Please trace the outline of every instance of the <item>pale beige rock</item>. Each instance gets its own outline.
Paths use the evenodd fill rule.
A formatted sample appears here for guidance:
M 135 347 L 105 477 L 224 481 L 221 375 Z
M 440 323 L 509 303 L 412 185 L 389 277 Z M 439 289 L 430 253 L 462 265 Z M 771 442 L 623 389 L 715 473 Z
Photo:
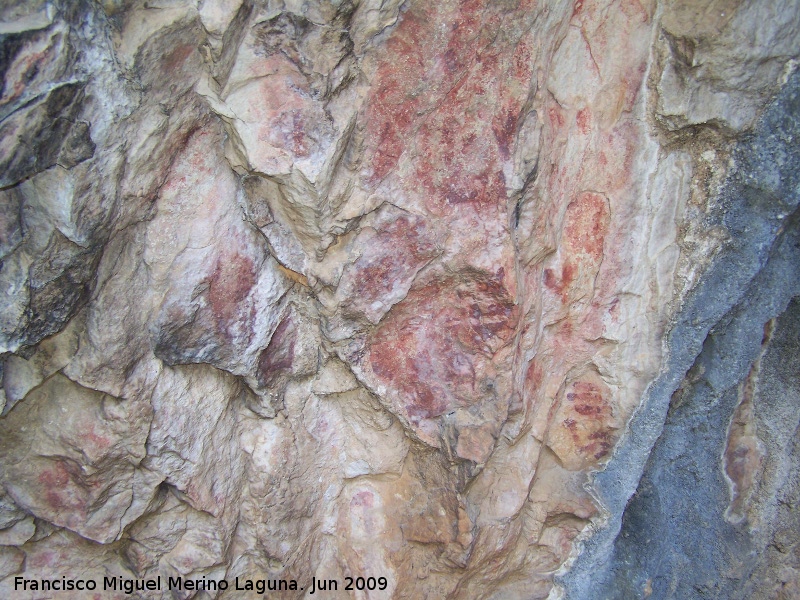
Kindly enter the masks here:
M 766 97 L 778 86 L 785 75 L 787 64 L 798 44 L 798 16 L 795 4 L 788 0 L 773 3 L 733 0 L 705 0 L 701 3 L 680 1 L 667 3 L 662 21 L 664 28 L 664 49 L 668 52 L 658 86 L 659 116 L 669 127 L 676 128 L 702 123 L 713 122 L 738 130 L 752 126 Z
M 243 395 L 248 393 L 233 377 L 207 366 L 187 366 L 162 369 L 152 397 L 153 418 L 147 443 L 147 467 L 162 474 L 166 482 L 175 487 L 194 508 L 218 517 L 224 512 L 228 503 L 236 504 L 241 482 L 233 474 L 241 473 L 239 447 L 227 441 L 236 437 L 236 404 L 243 404 Z
M 204 0 L 200 2 L 199 13 L 204 27 L 209 34 L 217 38 L 222 38 L 234 18 L 242 5 L 242 0 Z

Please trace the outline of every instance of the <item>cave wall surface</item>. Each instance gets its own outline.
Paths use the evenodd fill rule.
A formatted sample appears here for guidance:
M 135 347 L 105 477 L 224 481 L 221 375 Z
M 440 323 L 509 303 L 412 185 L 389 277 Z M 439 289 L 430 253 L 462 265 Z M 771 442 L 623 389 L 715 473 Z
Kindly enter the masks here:
M 0 590 L 8 598 L 127 598 L 123 583 L 161 579 L 161 589 L 133 591 L 141 598 L 263 598 L 244 582 L 287 582 L 285 597 L 311 597 L 312 582 L 338 582 L 338 589 L 316 590 L 326 598 L 576 599 L 615 598 L 794 598 L 800 594 L 799 441 L 800 212 L 800 3 L 796 0 L 444 0 L 7 0 L 0 7 Z M 49 592 L 19 583 L 63 578 L 98 581 L 99 591 Z M 346 577 L 380 577 L 379 589 L 345 591 Z M 202 589 L 167 589 L 168 578 L 200 581 Z

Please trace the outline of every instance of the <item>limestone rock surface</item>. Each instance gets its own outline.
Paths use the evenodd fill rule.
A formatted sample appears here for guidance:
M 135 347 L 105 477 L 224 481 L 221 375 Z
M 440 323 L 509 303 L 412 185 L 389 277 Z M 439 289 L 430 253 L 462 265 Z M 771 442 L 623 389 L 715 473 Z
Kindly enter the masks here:
M 800 1 L 741 0 L 7 0 L 0 10 L 0 596 L 51 599 L 43 580 L 94 580 L 100 589 L 63 592 L 71 598 L 257 598 L 283 581 L 285 597 L 402 599 L 793 598 L 800 594 L 798 307 L 800 295 Z M 365 581 L 365 587 L 345 591 L 347 579 Z

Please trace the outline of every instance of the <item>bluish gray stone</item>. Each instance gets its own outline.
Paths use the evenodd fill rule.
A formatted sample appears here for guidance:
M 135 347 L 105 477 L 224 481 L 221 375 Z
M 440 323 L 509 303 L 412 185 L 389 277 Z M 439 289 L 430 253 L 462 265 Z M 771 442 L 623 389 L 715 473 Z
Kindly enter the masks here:
M 737 387 L 760 354 L 765 322 L 784 313 L 793 297 L 800 295 L 800 74 L 795 73 L 766 111 L 753 133 L 744 138 L 734 153 L 735 164 L 722 193 L 719 220 L 731 237 L 683 308 L 669 334 L 669 356 L 666 370 L 651 386 L 610 466 L 593 481 L 610 515 L 608 526 L 586 542 L 581 555 L 561 582 L 571 599 L 622 599 L 643 597 L 644 589 L 652 590 L 650 598 L 750 598 L 762 593 L 756 580 L 749 581 L 757 566 L 766 573 L 770 567 L 761 559 L 767 543 L 745 524 L 733 525 L 723 518 L 731 498 L 722 458 L 726 446 L 729 422 L 738 402 Z M 797 412 L 798 394 L 772 390 L 770 400 Z M 767 455 L 787 455 L 785 435 L 765 439 Z M 778 320 L 778 329 L 796 329 L 797 308 Z M 790 353 L 782 362 L 797 360 Z

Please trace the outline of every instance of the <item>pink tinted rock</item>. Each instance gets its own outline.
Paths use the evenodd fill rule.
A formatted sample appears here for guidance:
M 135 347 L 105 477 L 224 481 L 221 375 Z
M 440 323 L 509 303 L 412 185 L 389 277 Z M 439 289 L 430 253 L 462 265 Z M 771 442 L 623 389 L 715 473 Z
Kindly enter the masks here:
M 132 507 L 134 470 L 145 455 L 145 434 L 137 430 L 143 426 L 147 427 L 152 414 L 149 404 L 134 401 L 124 402 L 95 391 L 82 388 L 58 373 L 28 394 L 19 407 L 0 422 L 4 430 L 2 477 L 4 486 L 15 502 L 36 516 L 100 542 L 107 543 L 117 538 L 125 525 L 138 516 L 127 511 Z M 132 512 L 141 511 L 145 507 L 137 507 Z
M 620 424 L 616 416 L 610 389 L 596 372 L 590 371 L 568 383 L 554 417 L 548 439 L 549 446 L 558 456 L 566 468 L 573 470 L 585 469 L 607 458 L 620 434 Z
M 357 315 L 362 314 L 373 324 L 378 323 L 394 304 L 405 297 L 418 272 L 441 252 L 436 242 L 437 235 L 427 224 L 426 219 L 413 214 L 385 210 L 366 228 L 354 242 L 361 254 L 354 262 L 345 268 L 337 289 L 337 297 L 348 312 L 352 311 Z
M 222 142 L 219 124 L 210 124 L 207 128 L 196 131 L 177 159 L 161 192 L 157 215 L 148 228 L 147 258 L 158 281 L 165 289 L 157 321 L 156 354 L 170 364 L 211 360 L 216 366 L 242 374 L 251 370 L 278 323 L 281 312 L 280 299 L 291 286 L 269 254 L 264 238 L 251 226 L 243 221 L 235 200 L 240 185 L 229 167 L 221 160 Z
M 258 69 L 269 76 L 247 82 L 232 91 L 225 99 L 226 104 L 237 116 L 234 126 L 239 137 L 249 165 L 255 172 L 270 175 L 288 174 L 297 165 L 311 182 L 315 181 L 321 173 L 334 132 L 333 124 L 321 105 L 312 99 L 308 81 L 293 62 L 279 53 L 261 59 Z
M 475 273 L 463 273 L 458 276 L 445 277 L 411 290 L 405 300 L 397 305 L 381 323 L 366 343 L 367 357 L 359 366 L 371 375 L 370 379 L 384 388 L 392 410 L 430 443 L 440 445 L 425 434 L 419 425 L 425 421 L 437 420 L 447 412 L 471 406 L 487 404 L 489 408 L 497 402 L 498 389 L 507 388 L 509 372 L 503 369 L 507 357 L 495 364 L 501 350 L 513 339 L 519 313 L 499 279 L 490 279 Z M 505 419 L 501 414 L 496 414 L 499 423 Z

